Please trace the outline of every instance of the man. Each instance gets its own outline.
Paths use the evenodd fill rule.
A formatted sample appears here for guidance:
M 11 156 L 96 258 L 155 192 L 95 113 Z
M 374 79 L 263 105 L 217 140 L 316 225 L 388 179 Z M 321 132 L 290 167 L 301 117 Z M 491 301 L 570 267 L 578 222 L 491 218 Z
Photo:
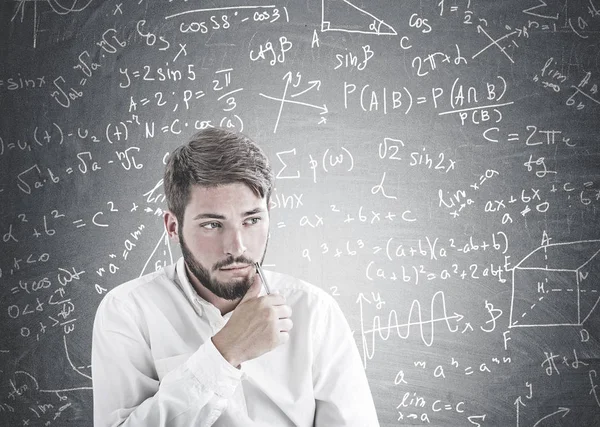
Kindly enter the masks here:
M 253 264 L 263 262 L 269 237 L 269 199 L 273 186 L 273 176 L 267 159 L 258 146 L 245 136 L 218 129 L 207 129 L 197 133 L 189 143 L 176 149 L 169 158 L 164 177 L 164 187 L 168 205 L 164 223 L 169 236 L 180 244 L 183 256 L 175 265 L 118 286 L 105 296 L 97 311 L 93 331 L 92 364 L 94 399 L 94 420 L 96 426 L 312 426 L 325 427 L 348 426 L 365 427 L 378 426 L 374 405 L 359 354 L 347 323 L 333 298 L 315 286 L 282 274 L 264 272 L 271 293 L 267 294 Z

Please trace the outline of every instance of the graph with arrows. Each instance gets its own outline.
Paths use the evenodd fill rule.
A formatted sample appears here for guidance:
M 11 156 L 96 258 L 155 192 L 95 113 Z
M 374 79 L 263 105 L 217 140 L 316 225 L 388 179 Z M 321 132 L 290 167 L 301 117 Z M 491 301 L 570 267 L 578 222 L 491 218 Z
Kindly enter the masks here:
M 377 337 L 383 341 L 388 341 L 394 332 L 399 339 L 408 339 L 415 328 L 425 346 L 430 347 L 434 344 L 435 338 L 436 324 L 445 324 L 448 331 L 456 333 L 459 329 L 458 325 L 464 316 L 455 312 L 449 315 L 444 292 L 438 291 L 433 296 L 430 303 L 430 318 L 425 318 L 419 300 L 413 300 L 405 321 L 400 321 L 396 310 L 390 310 L 386 321 L 382 322 L 381 316 L 377 315 L 373 316 L 370 328 L 366 326 L 364 308 L 366 304 L 373 304 L 364 294 L 360 293 L 356 301 L 359 306 L 360 320 L 360 339 L 363 349 L 363 363 L 366 369 L 367 360 L 371 360 L 375 354 Z
M 283 77 L 284 84 L 283 93 L 280 97 L 259 93 L 263 98 L 278 102 L 279 104 L 278 114 L 274 126 L 273 133 L 276 133 L 279 126 L 283 111 L 285 105 L 296 106 L 312 109 L 319 113 L 320 118 L 317 124 L 326 124 L 326 119 L 325 115 L 329 112 L 325 103 L 321 105 L 300 101 L 302 96 L 306 96 L 310 93 L 319 92 L 321 85 L 321 80 L 311 80 L 304 84 L 302 81 L 302 76 L 298 71 L 294 76 L 290 70 Z M 287 92 L 295 92 L 290 94 Z

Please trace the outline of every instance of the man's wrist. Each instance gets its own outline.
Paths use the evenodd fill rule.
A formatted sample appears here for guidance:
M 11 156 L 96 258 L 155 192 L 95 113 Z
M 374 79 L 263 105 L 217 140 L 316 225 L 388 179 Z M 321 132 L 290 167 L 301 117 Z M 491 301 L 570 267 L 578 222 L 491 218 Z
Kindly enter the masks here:
M 235 351 L 231 349 L 219 338 L 217 333 L 217 335 L 213 336 L 212 339 L 213 344 L 225 360 L 233 366 L 239 369 L 242 362 L 241 358 L 236 356 Z

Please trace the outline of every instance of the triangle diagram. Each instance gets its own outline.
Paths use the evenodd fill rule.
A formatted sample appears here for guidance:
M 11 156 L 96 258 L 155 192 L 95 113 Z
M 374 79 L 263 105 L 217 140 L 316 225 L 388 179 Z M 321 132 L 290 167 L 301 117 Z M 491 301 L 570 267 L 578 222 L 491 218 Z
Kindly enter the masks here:
M 353 4 L 347 0 L 322 0 L 322 10 L 321 31 L 338 31 L 352 33 L 357 33 L 381 35 L 398 35 L 394 28 L 387 24 L 382 20 L 369 13 Z
M 169 239 L 169 238 L 165 229 L 162 234 L 145 263 L 139 276 L 140 277 L 144 275 L 155 271 L 160 268 L 163 268 L 173 263 L 174 259 Z

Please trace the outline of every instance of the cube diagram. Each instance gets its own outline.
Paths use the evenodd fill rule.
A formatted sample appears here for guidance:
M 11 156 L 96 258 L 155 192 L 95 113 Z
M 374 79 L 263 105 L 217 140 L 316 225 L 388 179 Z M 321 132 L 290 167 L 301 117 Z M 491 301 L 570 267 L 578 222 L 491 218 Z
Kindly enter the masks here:
M 550 244 L 540 246 L 521 260 L 512 270 L 512 294 L 509 327 L 563 326 L 572 325 L 581 326 L 592 314 L 600 300 L 600 240 L 584 240 L 574 242 Z

